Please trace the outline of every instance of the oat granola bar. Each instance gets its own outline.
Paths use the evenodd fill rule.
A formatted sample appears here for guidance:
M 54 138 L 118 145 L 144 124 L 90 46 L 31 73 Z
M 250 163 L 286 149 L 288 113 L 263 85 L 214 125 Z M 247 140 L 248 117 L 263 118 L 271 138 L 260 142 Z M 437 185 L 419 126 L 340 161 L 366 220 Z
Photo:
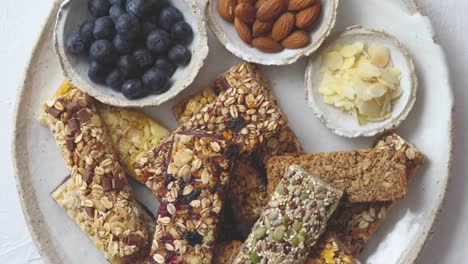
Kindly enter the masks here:
M 375 203 L 369 203 L 353 204 L 341 203 L 341 208 L 335 217 L 331 220 L 329 230 L 336 234 L 336 238 L 340 240 L 350 251 L 353 256 L 358 255 L 362 250 L 371 236 L 378 228 L 393 204 L 392 202 L 377 202 Z M 423 164 L 424 157 L 422 153 L 418 151 L 415 147 L 393 132 L 391 132 L 381 137 L 375 147 L 381 149 L 388 150 L 392 150 L 398 153 L 405 155 L 407 174 L 409 178 L 413 177 L 417 171 Z
M 94 233 L 92 238 L 98 248 L 105 252 L 107 258 L 112 261 L 119 258 L 130 255 L 142 249 L 148 243 L 148 233 L 139 213 L 130 187 L 127 182 L 124 172 L 113 149 L 110 137 L 107 133 L 106 129 L 97 113 L 92 99 L 78 89 L 72 88 L 70 91 L 47 102 L 43 107 L 45 118 L 59 147 L 68 167 L 71 172 L 71 177 L 79 191 L 79 197 L 89 217 L 97 219 L 96 227 L 99 231 Z M 118 224 L 117 232 L 105 232 L 106 228 Z
M 288 156 L 281 156 L 270 158 L 268 165 L 268 187 L 270 194 L 281 177 L 288 165 L 293 164 L 298 164 L 311 173 L 337 188 L 345 191 L 350 202 L 365 202 L 390 201 L 402 198 L 406 195 L 407 189 L 406 161 L 403 153 L 396 153 L 392 150 L 376 149 L 341 152 L 310 154 L 296 157 Z
M 237 240 L 232 240 L 234 241 L 228 241 L 221 243 L 217 244 L 214 251 L 213 262 L 213 264 L 232 264 L 239 251 L 241 246 L 242 242 Z
M 296 165 L 291 165 L 272 196 L 260 218 L 254 226 L 251 233 L 241 248 L 239 253 L 234 262 L 235 263 L 304 263 L 310 251 L 325 230 L 329 219 L 338 205 L 343 193 L 324 182 L 318 178 L 309 174 L 303 169 Z
M 180 101 L 173 106 L 172 110 L 176 118 L 180 124 L 184 124 L 186 122 L 208 104 L 214 101 L 214 99 L 219 95 L 218 91 L 212 87 L 208 87 Z
M 307 259 L 306 264 L 356 264 L 357 262 L 354 258 L 349 252 L 349 251 L 334 235 L 330 233 L 326 233 L 320 240 L 318 244 L 313 249 L 311 254 Z
M 68 175 L 64 180 L 51 194 L 52 197 L 57 203 L 91 240 L 94 233 L 99 232 L 99 231 L 96 227 L 96 219 L 88 216 L 86 209 L 82 204 L 79 195 L 79 190 L 76 189 L 74 181 Z M 127 263 L 130 264 L 143 263 L 149 254 L 150 244 L 149 244 L 140 251 L 135 253 L 132 255 L 122 258 L 114 262 L 121 264 Z M 147 208 L 140 204 L 137 205 L 143 222 L 151 233 L 155 231 L 155 222 L 154 218 Z M 119 224 L 115 224 L 108 227 L 107 232 L 119 232 L 115 230 L 120 228 Z
M 234 149 L 227 141 L 217 139 L 211 135 L 200 132 L 192 132 L 183 134 L 174 134 L 173 142 L 169 157 L 169 164 L 167 168 L 167 178 L 165 182 L 165 190 L 161 202 L 151 254 L 154 263 L 211 263 L 216 233 L 233 159 Z

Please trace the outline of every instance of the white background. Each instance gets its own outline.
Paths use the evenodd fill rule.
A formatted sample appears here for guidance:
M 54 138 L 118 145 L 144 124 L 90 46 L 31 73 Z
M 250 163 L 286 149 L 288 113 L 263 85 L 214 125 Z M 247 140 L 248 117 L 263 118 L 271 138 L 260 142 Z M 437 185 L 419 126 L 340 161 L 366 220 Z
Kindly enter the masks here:
M 12 134 L 13 114 L 17 89 L 21 84 L 24 69 L 28 61 L 30 53 L 54 0 L 1 0 L 0 15 L 0 169 L 0 263 L 18 264 L 29 263 L 42 263 L 31 239 L 23 218 L 18 199 L 13 172 L 10 150 Z M 438 40 L 445 50 L 450 69 L 456 104 L 454 146 L 455 146 L 453 171 L 446 200 L 442 212 L 431 240 L 423 251 L 418 263 L 432 264 L 439 263 L 466 263 L 466 239 L 468 235 L 468 226 L 466 222 L 468 216 L 468 180 L 465 174 L 468 170 L 468 164 L 465 157 L 468 153 L 468 141 L 462 136 L 468 134 L 467 117 L 468 91 L 468 17 L 465 12 L 468 8 L 468 1 L 452 0 L 437 1 L 427 0 L 420 0 L 422 7 L 431 18 L 437 34 Z

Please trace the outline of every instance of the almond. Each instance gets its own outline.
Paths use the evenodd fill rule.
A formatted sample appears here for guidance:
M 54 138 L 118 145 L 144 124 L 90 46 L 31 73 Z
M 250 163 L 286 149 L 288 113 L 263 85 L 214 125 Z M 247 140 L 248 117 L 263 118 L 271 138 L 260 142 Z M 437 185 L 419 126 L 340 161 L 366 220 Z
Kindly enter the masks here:
M 273 22 L 263 22 L 259 20 L 255 20 L 254 24 L 253 25 L 253 36 L 255 37 L 264 36 L 271 32 L 271 31 L 273 27 Z
M 239 5 L 238 3 L 235 9 L 235 17 L 239 18 L 239 19 L 248 24 L 250 24 L 254 22 L 255 20 L 256 12 L 257 12 L 256 8 L 249 4 L 245 3 L 240 3 Z
M 299 30 L 292 33 L 284 39 L 281 43 L 285 48 L 291 49 L 295 49 L 303 47 L 309 43 L 310 42 L 310 38 L 308 33 L 304 31 L 300 30 Z
M 283 48 L 283 46 L 271 38 L 267 37 L 257 37 L 259 38 L 254 38 L 252 42 L 252 45 L 259 50 L 264 51 L 262 52 L 272 53 L 281 51 Z
M 255 3 L 254 7 L 255 6 L 256 9 L 257 7 L 257 11 L 261 6 L 261 5 L 267 2 L 269 0 L 259 0 Z
M 316 2 L 318 3 L 314 5 L 303 10 L 296 14 L 296 18 L 295 23 L 296 27 L 303 29 L 308 29 L 312 26 L 319 16 L 321 8 L 321 6 L 320 2 Z
M 286 2 L 283 0 L 269 0 L 267 1 L 261 5 L 256 14 L 256 18 L 261 21 L 271 21 L 278 17 L 283 11 L 286 7 Z
M 217 7 L 218 7 L 218 11 L 221 17 L 227 21 L 231 22 L 234 21 L 234 12 L 237 2 L 236 4 L 236 0 L 218 0 Z
M 237 32 L 242 41 L 250 45 L 252 41 L 252 34 L 248 25 L 241 20 L 237 17 L 235 17 L 234 21 L 234 25 Z
M 246 3 L 252 5 L 253 7 L 256 3 L 256 1 L 254 0 L 238 0 L 237 3 L 238 4 L 242 3 Z
M 276 41 L 280 41 L 286 37 L 290 34 L 294 27 L 295 21 L 295 16 L 294 14 L 290 12 L 286 12 L 281 15 L 276 21 L 273 26 L 272 31 L 272 38 Z
M 288 3 L 287 10 L 290 11 L 299 11 L 304 9 L 318 2 L 318 0 L 289 0 Z

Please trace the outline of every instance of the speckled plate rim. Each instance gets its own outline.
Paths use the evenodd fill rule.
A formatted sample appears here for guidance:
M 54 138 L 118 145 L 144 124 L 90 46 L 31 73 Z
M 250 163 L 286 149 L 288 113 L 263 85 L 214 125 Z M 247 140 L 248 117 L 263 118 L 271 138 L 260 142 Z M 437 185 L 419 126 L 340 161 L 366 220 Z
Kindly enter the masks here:
M 24 132 L 22 129 L 26 120 L 20 118 L 21 110 L 29 106 L 22 100 L 28 87 L 33 86 L 31 74 L 35 69 L 31 67 L 38 58 L 39 54 L 38 48 L 40 43 L 51 40 L 45 38 L 47 31 L 53 28 L 55 21 L 55 15 L 59 8 L 62 1 L 56 0 L 43 27 L 42 31 L 30 56 L 29 62 L 24 74 L 23 80 L 18 90 L 13 122 L 14 126 L 12 146 L 12 157 L 18 192 L 25 219 L 33 240 L 44 263 L 62 263 L 58 254 L 45 239 L 40 236 L 48 230 L 39 229 L 37 225 L 37 221 L 34 216 L 42 213 L 35 204 L 30 201 L 26 201 L 25 195 L 31 187 L 22 180 L 28 172 L 27 166 L 18 162 L 24 159 L 25 152 L 21 152 L 21 147 L 25 145 L 20 140 Z M 450 137 L 447 142 L 450 150 L 450 155 L 446 170 L 446 174 L 443 178 L 442 187 L 442 191 L 438 198 L 437 203 L 433 208 L 429 214 L 429 218 L 422 228 L 422 232 L 419 238 L 415 241 L 415 246 L 408 251 L 401 263 L 414 263 L 428 240 L 430 240 L 435 228 L 435 222 L 439 219 L 440 213 L 444 200 L 452 168 L 453 153 L 454 109 L 453 91 L 450 84 L 448 88 L 451 98 L 451 102 L 450 133 Z M 402 0 L 411 14 L 419 13 L 424 16 L 426 16 L 419 6 L 417 0 Z M 442 51 L 444 63 L 447 64 L 446 57 Z M 435 41 L 438 46 L 442 49 L 439 44 Z

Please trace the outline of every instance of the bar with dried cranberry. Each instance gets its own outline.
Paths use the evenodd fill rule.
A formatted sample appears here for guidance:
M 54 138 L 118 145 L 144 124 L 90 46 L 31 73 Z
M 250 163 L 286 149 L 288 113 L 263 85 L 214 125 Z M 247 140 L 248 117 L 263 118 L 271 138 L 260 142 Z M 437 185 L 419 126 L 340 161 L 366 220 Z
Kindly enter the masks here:
M 98 114 L 91 98 L 76 88 L 71 89 L 47 102 L 43 107 L 45 119 L 51 130 L 68 167 L 71 172 L 71 177 L 76 187 L 79 191 L 79 197 L 90 219 L 95 219 L 98 232 L 94 232 L 92 238 L 94 242 L 105 254 L 108 259 L 112 261 L 132 254 L 144 248 L 148 241 L 148 230 L 142 220 L 131 190 L 117 156 L 113 149 L 112 142 L 102 121 Z M 112 232 L 106 230 L 113 225 L 118 227 Z
M 249 236 L 242 246 L 234 262 L 238 264 L 255 263 L 304 263 L 309 253 L 320 237 L 325 231 L 329 219 L 337 207 L 343 194 L 340 190 L 334 188 L 316 177 L 309 174 L 303 169 L 296 165 L 291 165 L 282 179 L 264 210 L 261 216 L 254 226 Z
M 235 151 L 233 146 L 225 140 L 220 140 L 209 134 L 200 132 L 175 133 L 169 155 L 169 163 L 167 167 L 167 174 L 157 222 L 156 230 L 152 246 L 151 254 L 153 263 L 210 263 L 213 255 L 213 250 L 216 240 L 216 234 Z

